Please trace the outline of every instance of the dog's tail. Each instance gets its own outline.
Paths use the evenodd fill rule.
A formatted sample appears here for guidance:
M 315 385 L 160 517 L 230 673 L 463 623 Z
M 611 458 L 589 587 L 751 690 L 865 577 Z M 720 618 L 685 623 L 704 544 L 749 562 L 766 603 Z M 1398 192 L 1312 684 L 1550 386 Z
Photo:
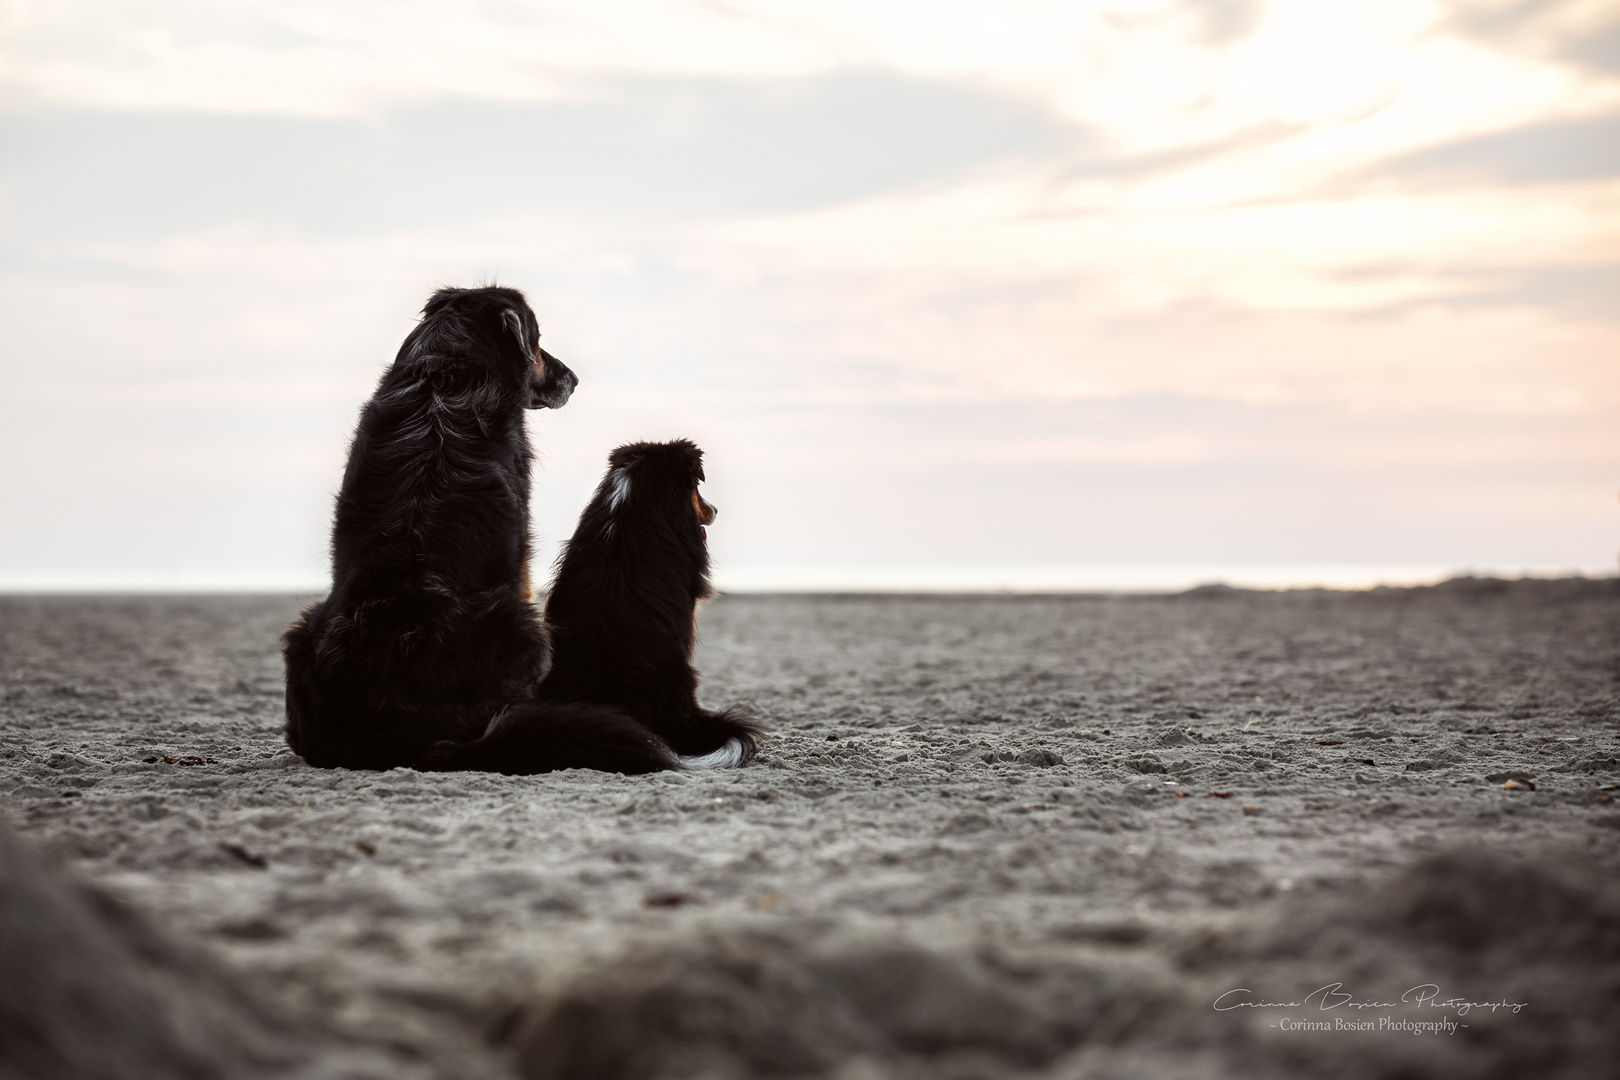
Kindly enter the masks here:
M 718 749 L 705 754 L 687 755 L 680 755 L 679 760 L 681 768 L 692 770 L 700 770 L 730 768 L 742 765 L 749 759 L 750 754 L 743 741 L 734 736 Z
M 728 709 L 722 712 L 703 711 L 694 726 L 701 734 L 689 732 L 684 736 L 688 740 L 699 739 L 699 746 L 719 744 L 716 749 L 706 752 L 680 755 L 681 768 L 696 770 L 739 767 L 753 759 L 764 736 L 763 729 L 751 718 L 735 709 Z
M 684 763 L 660 737 L 627 714 L 615 708 L 598 704 L 541 702 L 512 706 L 496 717 L 478 739 L 463 743 L 439 743 L 416 767 L 426 771 L 487 771 L 515 775 L 538 774 L 572 767 L 631 774 L 681 769 Z

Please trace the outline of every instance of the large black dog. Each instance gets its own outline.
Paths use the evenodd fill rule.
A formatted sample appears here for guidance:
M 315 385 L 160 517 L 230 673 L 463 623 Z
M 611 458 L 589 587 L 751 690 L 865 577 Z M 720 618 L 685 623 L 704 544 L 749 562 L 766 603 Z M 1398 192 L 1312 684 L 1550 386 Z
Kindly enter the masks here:
M 682 767 L 676 753 L 647 727 L 613 705 L 539 701 L 538 691 L 550 663 L 549 637 L 531 598 L 528 575 L 531 451 L 524 425 L 525 409 L 562 407 L 578 380 L 564 364 L 539 347 L 537 319 L 519 291 L 493 287 L 435 292 L 362 412 L 337 502 L 332 542 L 333 587 L 329 597 L 307 608 L 282 638 L 287 680 L 287 742 L 310 764 L 323 767 L 461 769 L 532 773 L 576 766 L 632 773 Z
M 664 444 L 635 443 L 613 450 L 606 474 L 564 552 L 544 608 L 554 647 L 553 668 L 541 688 L 541 697 L 559 702 L 588 701 L 616 705 L 650 728 L 690 764 L 730 767 L 753 757 L 761 729 L 734 710 L 721 713 L 704 710 L 696 701 L 697 674 L 691 666 L 697 602 L 712 596 L 705 528 L 718 513 L 697 491 L 705 478 L 701 450 L 686 439 Z

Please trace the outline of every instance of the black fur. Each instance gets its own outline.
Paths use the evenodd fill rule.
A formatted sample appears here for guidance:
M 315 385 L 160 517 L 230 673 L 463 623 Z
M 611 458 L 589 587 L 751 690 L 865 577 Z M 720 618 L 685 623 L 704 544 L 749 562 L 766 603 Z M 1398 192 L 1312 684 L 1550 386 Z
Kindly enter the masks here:
M 761 731 L 753 721 L 733 711 L 710 712 L 697 704 L 698 675 L 691 666 L 697 602 L 711 596 L 705 526 L 716 512 L 697 493 L 704 476 L 701 451 L 687 440 L 663 444 L 637 443 L 620 447 L 610 455 L 609 468 L 565 550 L 546 602 L 546 621 L 552 629 L 554 664 L 540 691 L 547 700 L 600 702 L 623 708 L 682 755 L 706 755 L 737 739 L 737 764 L 754 756 Z
M 289 746 L 313 766 L 374 769 L 402 766 L 529 773 L 576 766 L 634 773 L 679 766 L 669 748 L 624 712 L 609 706 L 541 704 L 536 697 L 551 660 L 547 633 L 531 599 L 528 577 L 531 452 L 524 424 L 524 410 L 565 405 L 578 380 L 563 363 L 539 348 L 536 318 L 520 292 L 495 287 L 435 292 L 360 416 L 337 504 L 332 541 L 333 588 L 328 597 L 306 609 L 284 635 Z

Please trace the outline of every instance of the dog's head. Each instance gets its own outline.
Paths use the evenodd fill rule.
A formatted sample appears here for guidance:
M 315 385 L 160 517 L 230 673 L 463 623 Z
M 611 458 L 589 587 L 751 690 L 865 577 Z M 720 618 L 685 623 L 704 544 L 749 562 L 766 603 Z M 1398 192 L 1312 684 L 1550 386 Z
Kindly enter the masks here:
M 424 319 L 454 319 L 476 338 L 500 370 L 503 382 L 521 383 L 527 409 L 562 408 L 578 384 L 578 377 L 560 360 L 540 347 L 537 318 L 519 290 L 493 286 L 473 289 L 446 288 L 434 293 L 423 310 Z
M 702 451 L 690 441 L 682 439 L 667 443 L 633 443 L 615 449 L 610 456 L 608 471 L 595 499 L 612 518 L 630 514 L 661 519 L 677 532 L 704 537 L 704 527 L 712 523 L 719 511 L 699 493 L 699 486 L 705 479 Z
M 705 478 L 702 452 L 688 440 L 665 443 L 634 443 L 618 447 L 609 457 L 607 472 L 585 511 L 560 563 L 559 584 L 569 579 L 569 568 L 595 567 L 573 582 L 595 581 L 594 589 L 616 582 L 622 596 L 637 598 L 637 603 L 668 612 L 671 604 L 695 603 L 712 596 L 706 526 L 715 520 L 717 511 L 698 491 Z

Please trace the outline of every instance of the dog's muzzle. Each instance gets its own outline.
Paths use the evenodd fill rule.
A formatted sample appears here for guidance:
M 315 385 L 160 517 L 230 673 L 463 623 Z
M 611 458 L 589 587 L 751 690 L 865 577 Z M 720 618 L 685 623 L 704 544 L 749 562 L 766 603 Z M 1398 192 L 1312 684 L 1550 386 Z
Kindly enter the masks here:
M 528 407 L 532 409 L 548 408 L 555 409 L 560 408 L 567 403 L 578 383 L 578 378 L 564 363 L 544 350 L 538 349 L 539 361 L 531 368 L 530 383 L 531 398 Z

